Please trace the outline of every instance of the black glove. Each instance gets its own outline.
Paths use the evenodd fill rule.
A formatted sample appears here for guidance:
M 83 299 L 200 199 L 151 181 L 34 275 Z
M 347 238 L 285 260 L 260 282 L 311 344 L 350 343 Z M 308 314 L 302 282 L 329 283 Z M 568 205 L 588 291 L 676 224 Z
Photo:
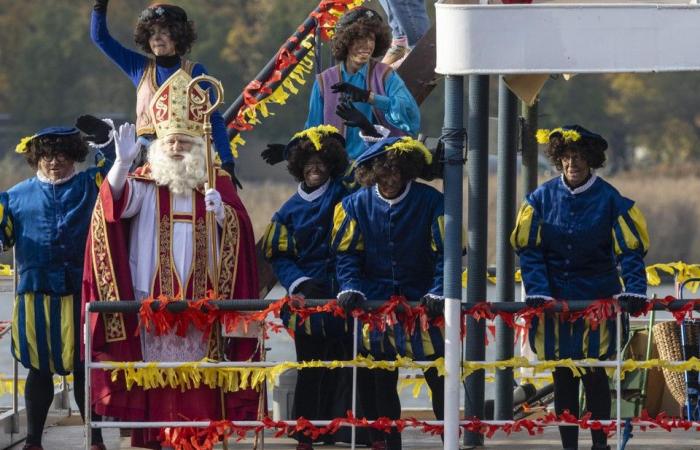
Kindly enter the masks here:
M 622 294 L 617 297 L 618 301 L 624 310 L 630 314 L 635 316 L 639 314 L 646 306 L 648 301 L 647 298 L 634 295 Z
M 361 293 L 357 292 L 350 291 L 346 291 L 339 294 L 337 299 L 339 305 L 347 312 L 345 313 L 350 313 L 354 309 L 358 307 L 365 301 L 365 297 Z
M 235 163 L 233 162 L 225 162 L 227 163 L 222 163 L 221 168 L 227 172 L 230 176 L 232 180 L 233 183 L 240 189 L 242 189 L 242 185 L 235 175 Z
M 287 145 L 279 144 L 268 144 L 266 149 L 261 152 L 261 155 L 265 162 L 270 165 L 274 165 L 284 160 L 284 151 Z
M 107 10 L 108 0 L 95 0 L 94 6 L 94 10 L 101 13 L 105 13 Z
M 108 142 L 111 136 L 112 128 L 109 124 L 102 120 L 91 115 L 83 115 L 78 117 L 74 126 L 86 135 L 86 139 L 94 144 L 99 145 Z
M 542 306 L 551 299 L 541 296 L 526 296 L 525 301 L 526 305 L 529 307 L 533 308 L 537 308 Z
M 424 306 L 426 307 L 426 311 L 429 317 L 432 318 L 438 317 L 444 315 L 444 298 L 435 295 L 429 294 L 425 294 L 420 300 L 420 305 Z
M 308 299 L 322 299 L 329 298 L 328 291 L 323 284 L 311 279 L 302 282 L 296 287 L 293 294 L 297 295 L 301 295 Z
M 355 127 L 360 128 L 365 136 L 377 137 L 381 137 L 369 120 L 364 114 L 352 105 L 351 101 L 341 101 L 336 108 L 336 115 L 337 115 L 344 120 L 344 124 L 349 127 Z
M 370 95 L 370 91 L 363 89 L 346 82 L 340 82 L 331 86 L 332 92 L 335 93 L 340 93 L 347 94 L 353 102 L 357 102 L 368 103 Z

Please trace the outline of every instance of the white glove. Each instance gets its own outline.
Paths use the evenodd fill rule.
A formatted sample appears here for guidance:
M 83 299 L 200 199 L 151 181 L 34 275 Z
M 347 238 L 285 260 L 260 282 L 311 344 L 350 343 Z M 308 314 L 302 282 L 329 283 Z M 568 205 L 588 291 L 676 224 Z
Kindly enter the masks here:
M 213 212 L 217 222 L 219 226 L 223 226 L 225 218 L 225 214 L 223 205 L 220 193 L 216 190 L 207 188 L 204 195 L 205 200 L 206 210 Z
M 125 123 L 120 126 L 118 131 L 113 131 L 115 142 L 116 163 L 123 165 L 131 166 L 131 165 L 137 156 L 140 147 L 137 143 L 135 130 L 136 130 L 135 124 Z
M 135 124 L 124 123 L 120 126 L 118 131 L 113 130 L 112 133 L 115 144 L 115 150 L 116 156 L 115 161 L 107 176 L 107 179 L 111 189 L 113 197 L 117 200 L 121 198 L 129 169 L 138 154 L 140 147 L 135 138 Z

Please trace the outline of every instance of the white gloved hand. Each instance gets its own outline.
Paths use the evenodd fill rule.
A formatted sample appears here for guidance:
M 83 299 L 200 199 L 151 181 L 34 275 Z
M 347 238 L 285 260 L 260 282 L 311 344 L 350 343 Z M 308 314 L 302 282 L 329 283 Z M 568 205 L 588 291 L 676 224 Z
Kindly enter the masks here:
M 140 147 L 135 138 L 135 124 L 124 123 L 120 126 L 118 131 L 113 130 L 112 132 L 115 143 L 115 149 L 116 157 L 113 165 L 107 175 L 107 179 L 115 199 L 120 199 L 124 189 L 128 172 L 139 151 Z
M 204 195 L 205 200 L 206 210 L 213 212 L 217 222 L 222 227 L 225 219 L 225 214 L 223 205 L 220 193 L 216 190 L 207 188 Z
M 115 163 L 122 165 L 131 166 L 138 154 L 140 147 L 137 143 L 136 139 L 135 124 L 125 123 L 120 126 L 118 131 L 113 131 L 114 135 L 116 159 Z

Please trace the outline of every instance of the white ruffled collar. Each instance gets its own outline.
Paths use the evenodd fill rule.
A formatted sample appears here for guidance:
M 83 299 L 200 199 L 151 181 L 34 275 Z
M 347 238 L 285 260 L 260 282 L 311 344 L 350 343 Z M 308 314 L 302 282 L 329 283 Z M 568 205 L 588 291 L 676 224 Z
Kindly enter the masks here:
M 306 201 L 311 202 L 317 199 L 323 195 L 327 190 L 330 184 L 330 177 L 325 183 L 313 191 L 308 193 L 303 190 L 303 182 L 299 183 L 297 191 L 299 195 L 302 199 Z
M 412 184 L 412 181 L 409 181 L 406 185 L 403 193 L 397 197 L 392 199 L 388 199 L 382 196 L 379 190 L 377 185 L 374 186 L 374 190 L 376 194 L 379 198 L 387 203 L 391 206 L 395 205 L 399 203 L 407 196 Z
M 562 184 L 572 195 L 576 195 L 584 192 L 590 188 L 597 179 L 597 175 L 593 171 L 590 178 L 590 179 L 582 185 L 574 189 L 571 189 L 566 182 L 563 173 L 560 178 Z
M 43 183 L 54 185 L 58 185 L 66 183 L 68 181 L 73 178 L 76 174 L 75 168 L 72 173 L 66 177 L 61 179 L 56 180 L 52 180 L 43 175 L 40 171 L 37 171 L 36 176 L 39 181 Z

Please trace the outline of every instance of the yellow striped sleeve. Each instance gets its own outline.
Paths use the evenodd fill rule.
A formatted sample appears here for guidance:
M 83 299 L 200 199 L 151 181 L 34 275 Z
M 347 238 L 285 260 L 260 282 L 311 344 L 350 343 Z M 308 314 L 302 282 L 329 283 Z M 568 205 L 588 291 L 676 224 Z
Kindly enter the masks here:
M 535 246 L 539 246 L 541 242 L 541 225 L 534 222 L 535 210 L 529 203 L 524 202 L 519 211 L 516 221 L 516 225 L 510 237 L 511 245 L 517 250 L 527 247 L 529 244 L 532 227 L 537 226 Z
M 438 244 L 442 248 L 444 241 L 445 229 L 444 214 L 437 217 L 436 223 L 433 226 L 433 232 L 431 238 L 431 247 L 433 251 L 438 252 Z M 437 235 L 435 234 L 437 230 Z
M 295 247 L 293 243 L 293 238 L 291 237 L 287 227 L 283 224 L 279 222 L 273 221 L 268 226 L 263 237 L 264 247 L 264 254 L 266 259 L 270 259 L 280 255 L 290 256 L 294 256 Z
M 14 228 L 10 212 L 7 206 L 9 199 L 8 193 L 2 193 L 0 196 L 0 239 L 6 248 L 11 247 L 14 243 Z M 4 250 L 1 247 L 0 251 Z
M 263 241 L 265 258 L 268 259 L 272 258 L 272 238 L 274 234 L 274 222 L 268 225 L 264 234 Z
M 355 220 L 348 217 L 346 212 L 341 203 L 336 205 L 334 213 L 334 221 L 333 230 L 331 234 L 331 239 L 332 245 L 335 251 L 344 252 L 355 250 L 364 250 L 363 237 L 359 234 L 359 230 Z
M 638 207 L 635 205 L 626 212 L 620 215 L 617 219 L 612 231 L 614 248 L 616 255 L 622 254 L 625 250 L 634 250 L 646 253 L 649 247 L 649 236 L 646 221 Z

